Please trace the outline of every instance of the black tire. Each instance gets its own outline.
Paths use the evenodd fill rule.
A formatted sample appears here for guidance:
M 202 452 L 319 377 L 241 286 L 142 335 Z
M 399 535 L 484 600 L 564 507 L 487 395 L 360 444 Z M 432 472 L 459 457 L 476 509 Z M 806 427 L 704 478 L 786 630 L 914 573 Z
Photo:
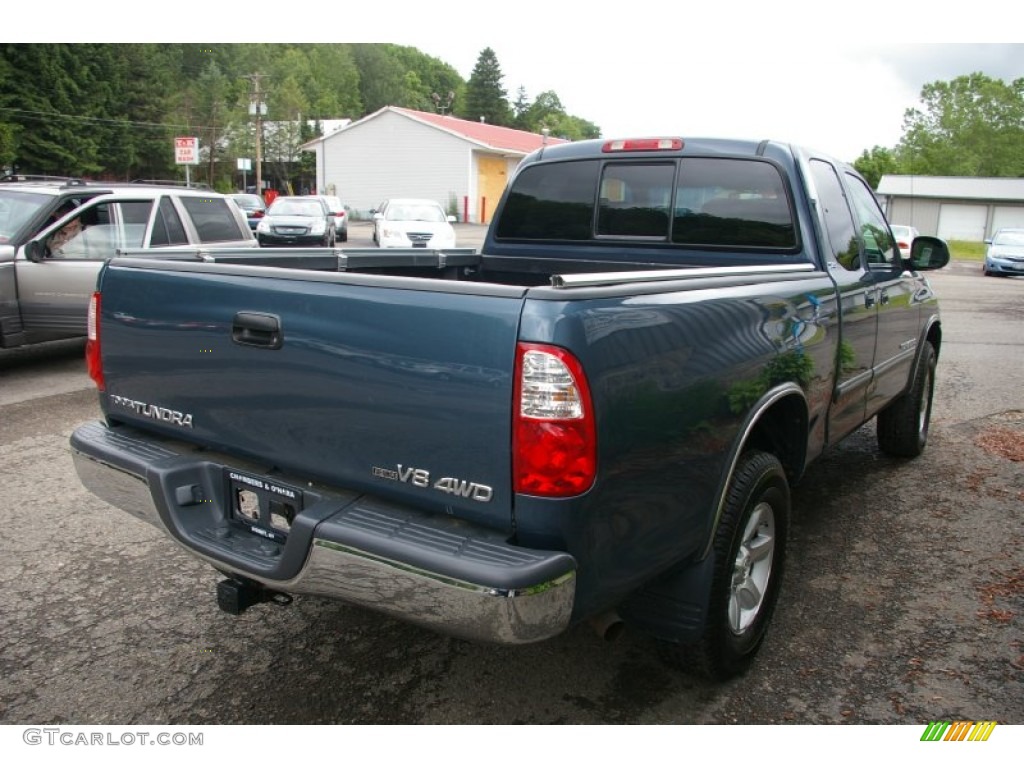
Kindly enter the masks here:
M 903 458 L 915 458 L 923 452 L 927 442 L 932 404 L 937 356 L 931 342 L 925 342 L 921 353 L 910 389 L 880 412 L 876 418 L 877 441 L 881 451 L 891 456 Z
M 342 232 L 338 239 L 341 242 L 347 242 L 348 240 L 348 234 L 347 229 L 343 231 Z
M 789 486 L 783 467 L 775 456 L 761 451 L 747 451 L 739 460 L 727 493 L 722 517 L 715 535 L 712 554 L 714 565 L 707 612 L 700 639 L 691 645 L 661 641 L 659 647 L 663 660 L 690 673 L 721 681 L 737 676 L 748 669 L 764 640 L 779 594 L 784 564 L 790 512 Z

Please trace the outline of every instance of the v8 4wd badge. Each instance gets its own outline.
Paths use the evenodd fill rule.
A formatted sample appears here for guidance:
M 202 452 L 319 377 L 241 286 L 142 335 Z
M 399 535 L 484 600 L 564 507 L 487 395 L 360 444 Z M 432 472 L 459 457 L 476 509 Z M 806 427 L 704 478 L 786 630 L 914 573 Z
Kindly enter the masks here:
M 433 479 L 429 470 L 409 467 L 399 464 L 394 469 L 372 466 L 372 474 L 376 477 L 408 484 L 421 488 L 430 488 L 446 493 L 480 502 L 490 502 L 493 496 L 493 490 L 490 486 L 449 476 Z

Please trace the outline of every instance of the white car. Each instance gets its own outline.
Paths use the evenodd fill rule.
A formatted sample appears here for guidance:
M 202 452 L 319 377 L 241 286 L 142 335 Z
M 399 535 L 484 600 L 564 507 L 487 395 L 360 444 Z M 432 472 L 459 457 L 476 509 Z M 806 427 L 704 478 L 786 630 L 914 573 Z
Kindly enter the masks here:
M 348 210 L 338 197 L 334 196 L 316 195 L 309 195 L 313 197 L 318 197 L 323 200 L 333 215 L 335 222 L 336 238 L 338 242 L 346 242 L 348 239 Z
M 896 239 L 901 258 L 908 258 L 910 255 L 910 251 L 913 239 L 919 235 L 918 230 L 912 226 L 900 225 L 891 225 L 890 227 L 893 235 Z
M 374 240 L 380 248 L 416 248 L 447 249 L 456 248 L 456 235 L 452 224 L 455 220 L 454 216 L 446 215 L 440 204 L 433 200 L 408 198 L 388 199 L 373 211 L 374 229 Z

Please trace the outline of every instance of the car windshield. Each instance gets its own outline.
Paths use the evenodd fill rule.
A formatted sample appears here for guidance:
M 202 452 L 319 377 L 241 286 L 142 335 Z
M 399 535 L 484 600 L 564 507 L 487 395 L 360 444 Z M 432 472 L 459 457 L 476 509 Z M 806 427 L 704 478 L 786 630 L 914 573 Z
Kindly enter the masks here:
M 898 238 L 907 238 L 911 236 L 912 232 L 911 227 L 905 226 L 893 225 L 891 228 L 894 236 Z
M 1004 231 L 997 234 L 993 242 L 994 245 L 1004 246 L 1011 245 L 1015 246 L 1024 245 L 1024 230 L 1018 230 L 1014 231 Z
M 0 244 L 11 242 L 17 238 L 22 230 L 48 202 L 53 199 L 51 195 L 23 192 L 15 192 L 11 190 L 0 190 Z
M 385 219 L 392 221 L 409 221 L 442 222 L 446 220 L 444 214 L 439 206 L 410 204 L 399 204 L 388 207 Z
M 275 202 L 267 215 L 276 216 L 284 215 L 289 216 L 321 217 L 325 215 L 322 207 L 320 203 L 316 201 L 294 200 L 280 200 Z
M 257 209 L 263 207 L 262 201 L 260 197 L 256 195 L 250 195 L 236 195 L 232 197 L 239 206 L 248 209 Z

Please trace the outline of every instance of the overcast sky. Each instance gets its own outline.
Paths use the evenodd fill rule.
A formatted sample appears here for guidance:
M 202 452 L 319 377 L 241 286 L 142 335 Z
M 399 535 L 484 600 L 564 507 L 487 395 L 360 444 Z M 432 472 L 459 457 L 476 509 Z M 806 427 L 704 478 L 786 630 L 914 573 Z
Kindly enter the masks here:
M 467 80 L 483 48 L 491 47 L 497 57 L 510 101 L 522 85 L 531 99 L 543 91 L 555 91 L 568 112 L 598 125 L 606 138 L 645 135 L 716 136 L 795 141 L 852 161 L 865 149 L 894 146 L 901 137 L 904 111 L 916 105 L 923 84 L 978 72 L 1009 82 L 1024 75 L 1024 54 L 1018 5 L 997 0 L 978 0 L 944 8 L 885 0 L 861 0 L 845 4 L 797 0 L 607 0 L 587 2 L 464 0 L 383 0 L 361 3 L 323 1 L 287 7 L 281 0 L 249 0 L 243 3 L 178 0 L 171 10 L 142 5 L 133 20 L 119 0 L 92 0 L 89 14 L 75 9 L 74 40 L 164 42 L 388 42 L 412 46 L 453 66 Z M 28 3 L 5 8 L 5 28 L 25 30 L 24 42 L 47 41 L 55 26 L 42 23 Z
M 784 140 L 807 144 L 850 161 L 874 145 L 893 147 L 901 138 L 904 112 L 918 103 L 923 84 L 978 72 L 1007 81 L 1024 76 L 1024 45 L 929 45 L 893 47 L 841 46 L 780 50 L 767 45 L 751 45 L 734 54 L 720 43 L 682 42 L 676 51 L 636 47 L 623 62 L 598 41 L 578 44 L 571 56 L 579 65 L 559 64 L 562 54 L 545 46 L 539 52 L 500 38 L 493 45 L 511 99 L 522 84 L 530 98 L 545 90 L 555 90 L 568 112 L 596 123 L 606 137 L 659 134 Z M 468 78 L 480 51 L 447 60 Z
M 995 42 L 956 43 L 956 30 L 934 30 L 933 39 L 954 41 L 941 43 L 908 42 L 924 37 L 928 30 L 919 28 L 900 42 L 882 21 L 873 32 L 870 12 L 856 27 L 844 29 L 830 3 L 807 4 L 825 10 L 810 17 L 800 14 L 796 0 L 754 3 L 750 0 L 717 3 L 727 10 L 690 18 L 685 4 L 634 0 L 590 13 L 584 26 L 572 20 L 580 11 L 569 9 L 534 15 L 519 24 L 500 23 L 443 40 L 412 31 L 396 34 L 393 41 L 414 46 L 447 62 L 468 78 L 485 46 L 495 51 L 511 101 L 522 85 L 531 99 L 542 91 L 555 91 L 568 112 L 597 124 L 606 138 L 642 135 L 720 136 L 755 139 L 769 138 L 806 144 L 851 161 L 872 146 L 893 147 L 901 138 L 904 112 L 918 104 L 922 85 L 979 72 L 1007 82 L 1024 77 L 1024 44 Z M 970 38 L 970 22 L 963 24 L 963 37 Z M 994 24 L 990 15 L 985 22 L 990 32 Z M 966 5 L 955 15 L 965 17 Z

